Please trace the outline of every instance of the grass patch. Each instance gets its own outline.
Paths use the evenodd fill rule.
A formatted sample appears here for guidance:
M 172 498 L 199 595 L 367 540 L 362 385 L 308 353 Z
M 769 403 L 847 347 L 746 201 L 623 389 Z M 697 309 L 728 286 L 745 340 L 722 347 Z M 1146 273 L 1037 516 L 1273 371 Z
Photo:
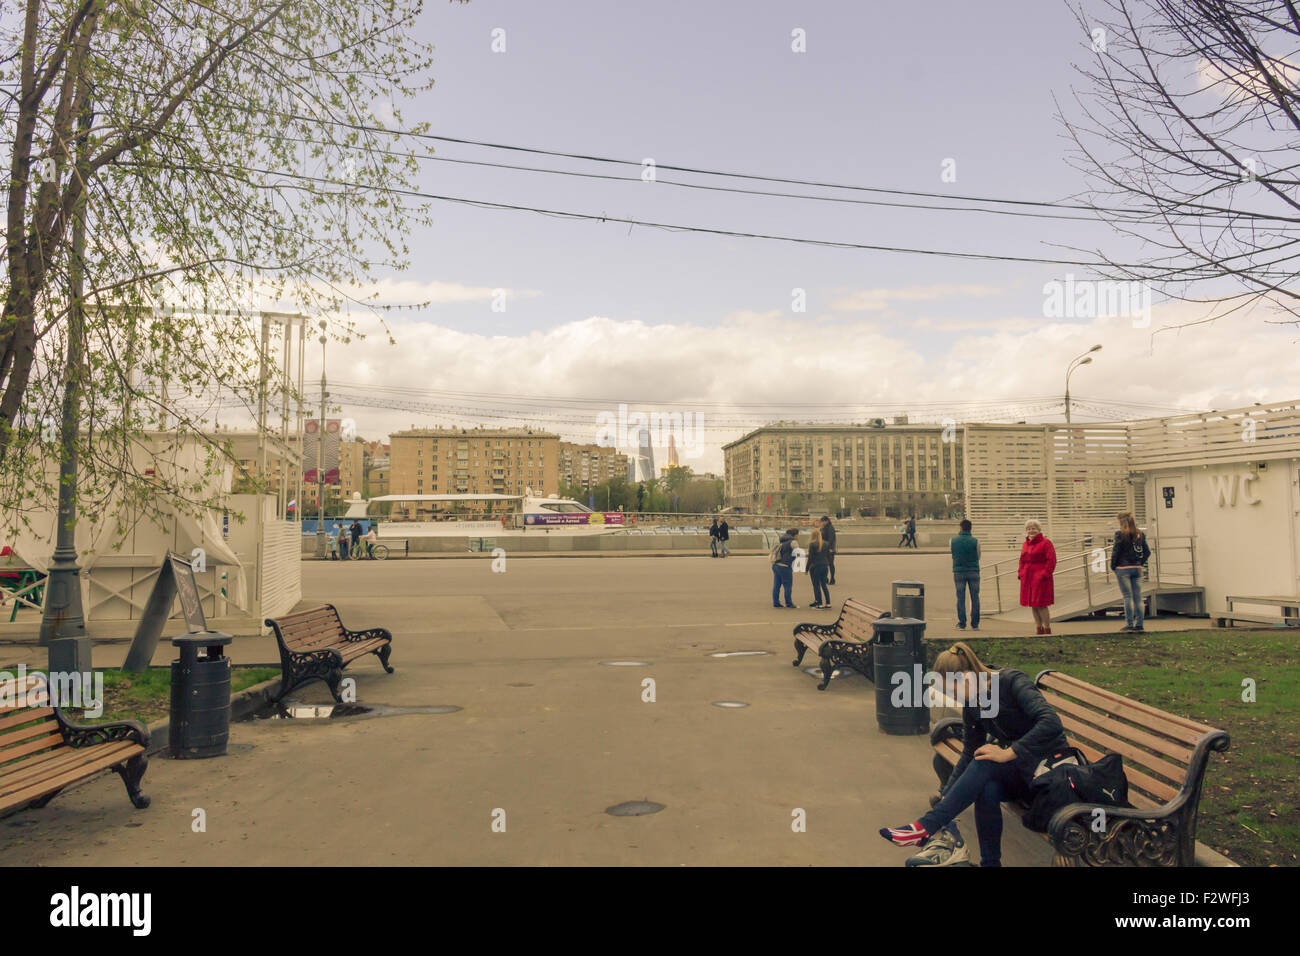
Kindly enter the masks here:
M 135 719 L 146 725 L 167 717 L 170 709 L 171 667 L 150 667 L 141 673 L 129 673 L 115 669 L 104 669 L 104 713 L 96 718 L 84 718 L 87 723 L 101 723 L 114 720 Z M 231 673 L 231 695 L 281 674 L 278 667 L 245 667 L 233 666 Z M 83 718 L 79 714 L 72 718 L 80 722 Z
M 1197 839 L 1243 865 L 1296 865 L 1300 860 L 1300 803 L 1296 788 L 1300 751 L 1300 636 L 1293 630 L 1245 631 L 1238 629 L 1103 636 L 1047 636 L 1023 639 L 965 638 L 989 666 L 1018 668 L 1032 677 L 1045 668 L 1055 668 L 1077 678 L 1159 708 L 1227 731 L 1231 744 L 1226 754 L 1210 754 L 1198 819 Z M 1243 703 L 1243 679 L 1255 681 L 1256 702 Z M 928 641 L 929 663 L 947 642 Z

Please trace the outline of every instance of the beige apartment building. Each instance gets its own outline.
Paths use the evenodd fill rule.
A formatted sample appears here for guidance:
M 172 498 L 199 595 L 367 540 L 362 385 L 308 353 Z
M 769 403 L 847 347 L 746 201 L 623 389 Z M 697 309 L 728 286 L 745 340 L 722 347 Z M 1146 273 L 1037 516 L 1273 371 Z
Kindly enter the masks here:
M 389 494 L 498 494 L 523 495 L 530 488 L 535 495 L 557 494 L 559 485 L 559 435 L 531 429 L 432 428 L 400 431 L 390 435 Z
M 727 506 L 755 512 L 785 511 L 793 501 L 800 511 L 836 512 L 843 497 L 846 509 L 866 508 L 879 515 L 886 506 L 898 511 L 958 497 L 963 491 L 964 467 L 961 429 L 935 425 L 885 424 L 881 420 L 869 425 L 826 425 L 787 423 L 764 426 L 723 447 L 725 499 Z
M 559 481 L 588 489 L 614 478 L 626 478 L 628 456 L 611 447 L 592 444 L 559 443 Z

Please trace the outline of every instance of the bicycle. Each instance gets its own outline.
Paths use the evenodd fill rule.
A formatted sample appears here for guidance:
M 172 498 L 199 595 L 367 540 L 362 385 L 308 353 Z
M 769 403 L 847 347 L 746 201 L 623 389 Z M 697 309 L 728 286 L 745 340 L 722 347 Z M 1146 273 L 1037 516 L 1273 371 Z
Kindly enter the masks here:
M 378 544 L 373 546 L 371 554 L 371 558 L 375 560 L 384 560 L 388 557 L 389 551 L 388 547 L 382 544 Z

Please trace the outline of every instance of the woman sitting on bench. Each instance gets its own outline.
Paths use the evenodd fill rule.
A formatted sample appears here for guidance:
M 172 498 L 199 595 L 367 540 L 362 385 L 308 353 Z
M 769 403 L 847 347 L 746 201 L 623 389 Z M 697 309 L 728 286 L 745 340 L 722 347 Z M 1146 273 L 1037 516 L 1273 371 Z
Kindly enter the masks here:
M 955 690 L 962 707 L 963 752 L 942 790 L 937 804 L 915 822 L 903 827 L 879 829 L 882 837 L 900 846 L 921 846 L 937 834 L 973 803 L 982 867 L 1000 867 L 1002 824 L 1001 802 L 1027 796 L 1036 767 L 1045 758 L 1068 746 L 1061 719 L 1024 672 L 1008 668 L 997 670 L 985 666 L 966 643 L 960 641 L 936 658 L 935 671 L 948 681 L 948 675 L 959 675 Z M 984 697 L 989 709 L 982 712 L 979 697 Z M 1007 746 L 986 742 L 991 735 Z

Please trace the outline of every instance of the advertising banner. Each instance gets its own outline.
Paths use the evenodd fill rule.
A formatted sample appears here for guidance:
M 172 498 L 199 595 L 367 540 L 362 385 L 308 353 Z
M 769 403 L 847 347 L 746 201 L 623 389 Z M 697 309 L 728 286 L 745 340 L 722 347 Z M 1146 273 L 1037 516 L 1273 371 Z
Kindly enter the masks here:
M 606 525 L 623 525 L 625 516 L 622 512 L 596 512 L 594 513 L 564 513 L 530 514 L 525 515 L 525 524 L 540 526 Z

